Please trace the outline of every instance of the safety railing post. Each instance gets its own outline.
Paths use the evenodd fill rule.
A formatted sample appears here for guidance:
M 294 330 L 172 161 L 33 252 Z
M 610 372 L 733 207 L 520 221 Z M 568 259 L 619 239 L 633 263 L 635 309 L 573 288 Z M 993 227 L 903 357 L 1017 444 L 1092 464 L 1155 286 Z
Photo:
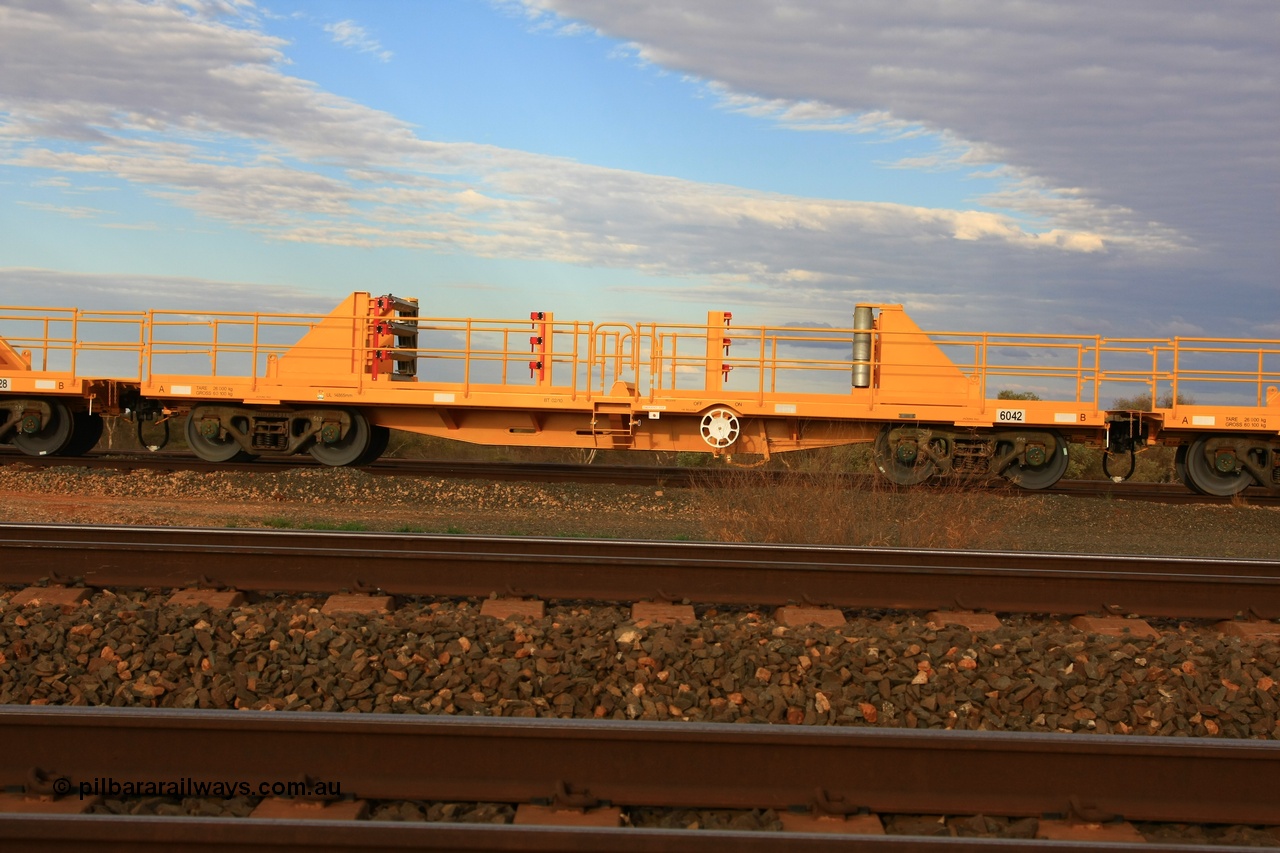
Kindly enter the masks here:
M 148 314 L 143 314 L 139 319 L 138 328 L 137 367 L 137 374 L 139 382 L 149 381 L 149 376 L 146 370 L 145 356 L 148 326 Z
M 464 389 L 463 387 L 464 398 L 469 398 L 470 394 L 471 376 L 471 362 L 473 322 L 472 318 L 467 318 L 465 324 L 464 349 L 463 355 L 464 367 Z
M 266 369 L 260 374 L 257 370 L 257 358 L 262 339 L 261 334 L 262 323 L 261 315 L 254 313 L 253 318 L 253 342 L 251 346 L 250 358 L 253 362 L 253 370 L 250 376 L 253 380 L 253 390 L 260 386 L 257 380 L 266 378 Z M 364 379 L 365 370 L 357 370 L 356 376 Z M 364 360 L 359 363 L 364 365 Z
M 1100 410 L 1100 388 L 1103 378 L 1103 374 L 1101 362 L 1102 344 L 1102 340 L 1100 336 L 1095 336 L 1094 342 L 1095 348 L 1095 369 L 1093 395 L 1093 403 L 1095 410 Z
M 251 386 L 256 392 L 260 385 L 259 379 L 266 379 L 265 367 L 261 375 L 257 369 L 257 354 L 261 345 L 262 315 L 254 311 L 253 316 L 253 335 L 251 339 L 250 351 L 248 355 L 254 364 L 250 374 Z M 356 376 L 364 383 L 365 370 L 357 370 Z M 364 365 L 364 360 L 359 363 Z
M 669 357 L 671 374 L 669 390 L 674 391 L 677 386 L 677 369 L 679 357 L 678 350 L 679 332 L 670 335 L 672 345 L 672 352 Z
M 765 356 L 766 334 L 766 327 L 760 326 L 758 368 L 759 375 L 758 384 L 758 402 L 763 405 L 765 394 Z M 770 368 L 771 372 L 776 372 L 777 367 L 776 356 L 776 352 L 770 362 Z
M 70 342 L 70 371 L 73 378 L 77 375 L 77 360 L 79 345 L 79 324 L 81 311 L 75 308 L 72 314 Z
M 988 358 L 988 334 L 984 332 L 974 344 L 978 351 L 975 355 L 979 363 L 979 386 L 980 412 L 985 414 L 986 410 Z
M 212 327 L 210 352 L 211 364 L 211 376 L 218 376 L 217 366 L 219 335 L 219 321 L 215 319 L 208 324 Z M 256 377 L 256 349 L 254 355 L 254 374 Z
M 510 328 L 503 328 L 502 359 L 501 384 L 505 386 L 508 382 L 509 352 L 510 354 L 509 344 Z
M 770 380 L 770 393 L 776 393 L 778 346 L 777 335 L 770 337 L 771 345 L 771 357 Z M 761 401 L 763 404 L 763 393 L 762 391 Z M 762 328 L 762 339 L 765 334 Z
M 146 312 L 145 335 L 145 343 L 143 349 L 143 359 L 145 366 L 145 374 L 148 382 L 154 374 L 154 364 L 155 328 L 154 309 L 150 309 Z
M 1080 402 L 1084 380 L 1083 373 L 1083 346 L 1077 344 L 1076 348 L 1077 356 L 1077 360 L 1075 376 L 1076 380 L 1076 402 Z
M 1257 405 L 1260 407 L 1265 404 L 1265 399 L 1263 391 L 1264 369 L 1264 349 L 1260 346 L 1258 350 L 1258 367 L 1257 390 Z
M 641 324 L 636 324 L 635 328 L 630 328 L 625 338 L 620 340 L 618 345 L 620 352 L 624 339 L 630 348 L 628 357 L 631 367 L 631 375 L 635 376 L 637 385 L 637 394 L 641 393 L 640 383 L 642 378 L 641 367 L 641 350 L 643 333 Z M 647 384 L 652 388 L 651 378 L 645 377 Z M 621 367 L 621 356 L 619 356 L 619 367 Z
M 581 322 L 575 320 L 573 323 L 573 329 L 572 336 L 573 342 L 570 356 L 572 365 L 571 372 L 572 376 L 571 381 L 571 400 L 577 401 L 578 387 L 579 352 L 580 346 L 579 339 Z
M 604 334 L 592 326 L 587 343 L 588 348 L 586 357 L 587 363 L 587 398 L 591 399 L 595 394 L 595 387 L 594 378 L 597 360 L 598 358 L 600 362 L 601 374 L 600 394 L 604 394 L 604 358 L 596 339 Z

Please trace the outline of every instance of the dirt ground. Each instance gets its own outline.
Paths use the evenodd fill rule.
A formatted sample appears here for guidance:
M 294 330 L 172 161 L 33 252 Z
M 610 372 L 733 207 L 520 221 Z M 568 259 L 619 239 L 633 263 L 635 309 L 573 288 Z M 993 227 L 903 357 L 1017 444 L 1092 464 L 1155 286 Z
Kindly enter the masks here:
M 714 490 L 562 483 L 548 484 L 376 476 L 354 470 L 313 468 L 263 472 L 117 471 L 75 467 L 37 468 L 14 462 L 0 467 L 0 519 L 7 522 L 342 529 L 414 532 L 730 541 L 804 541 L 877 545 L 1280 559 L 1280 508 L 1247 505 L 1176 505 L 1097 498 L 918 491 L 906 495 L 818 494 L 810 488 Z

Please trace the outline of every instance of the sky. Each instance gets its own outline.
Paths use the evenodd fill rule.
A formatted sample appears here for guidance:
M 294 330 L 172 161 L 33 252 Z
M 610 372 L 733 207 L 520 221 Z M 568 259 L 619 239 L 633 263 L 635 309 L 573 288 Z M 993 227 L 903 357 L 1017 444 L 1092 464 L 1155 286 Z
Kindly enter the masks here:
M 353 289 L 418 297 L 427 316 L 521 317 L 543 309 L 564 320 L 702 322 L 707 310 L 730 310 L 738 323 L 848 326 L 856 302 L 901 303 L 924 327 L 962 331 L 1280 338 L 1280 5 L 1271 0 L 1072 0 L 806 0 L 151 0 L 0 0 L 0 305 L 327 311 Z

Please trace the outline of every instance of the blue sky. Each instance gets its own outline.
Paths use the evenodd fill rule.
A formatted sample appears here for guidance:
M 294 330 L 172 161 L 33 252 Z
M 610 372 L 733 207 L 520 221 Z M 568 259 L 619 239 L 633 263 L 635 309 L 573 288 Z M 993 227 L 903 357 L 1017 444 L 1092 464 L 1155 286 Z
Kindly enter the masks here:
M 888 169 L 878 164 L 933 151 L 937 146 L 935 135 L 895 139 L 888 135 L 851 141 L 847 135 L 783 130 L 768 122 L 723 107 L 702 81 L 645 63 L 621 40 L 586 30 L 567 35 L 562 27 L 538 26 L 513 7 L 496 7 L 480 2 L 400 2 L 370 3 L 358 9 L 362 39 L 339 42 L 332 31 L 353 12 L 350 3 L 298 3 L 271 7 L 279 13 L 290 7 L 297 17 L 271 29 L 291 41 L 289 71 L 331 91 L 411 122 L 421 135 L 442 141 L 475 142 L 648 173 L 796 195 L 951 205 L 971 204 L 979 191 L 973 178 L 940 180 L 922 173 Z
M 271 0 L 0 0 L 0 303 L 125 308 L 185 305 L 233 310 L 324 309 L 355 288 L 417 296 L 441 316 L 520 316 L 536 307 L 564 318 L 699 321 L 707 309 L 732 310 L 743 323 L 845 324 L 856 301 L 900 302 L 931 328 L 1280 337 L 1276 283 L 1280 157 L 1277 153 L 1280 14 L 1270 1 L 1233 3 L 1228 17 L 1191 2 L 967 3 L 722 0 L 505 0 L 275 2 Z

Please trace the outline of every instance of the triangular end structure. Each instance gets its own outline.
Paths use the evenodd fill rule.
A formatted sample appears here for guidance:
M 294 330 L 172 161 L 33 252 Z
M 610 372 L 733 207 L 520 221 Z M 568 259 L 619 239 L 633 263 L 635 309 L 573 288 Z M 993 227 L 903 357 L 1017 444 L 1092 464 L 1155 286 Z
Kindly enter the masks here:
M 10 372 L 15 371 L 30 371 L 29 357 L 16 351 L 0 337 L 0 371 Z

